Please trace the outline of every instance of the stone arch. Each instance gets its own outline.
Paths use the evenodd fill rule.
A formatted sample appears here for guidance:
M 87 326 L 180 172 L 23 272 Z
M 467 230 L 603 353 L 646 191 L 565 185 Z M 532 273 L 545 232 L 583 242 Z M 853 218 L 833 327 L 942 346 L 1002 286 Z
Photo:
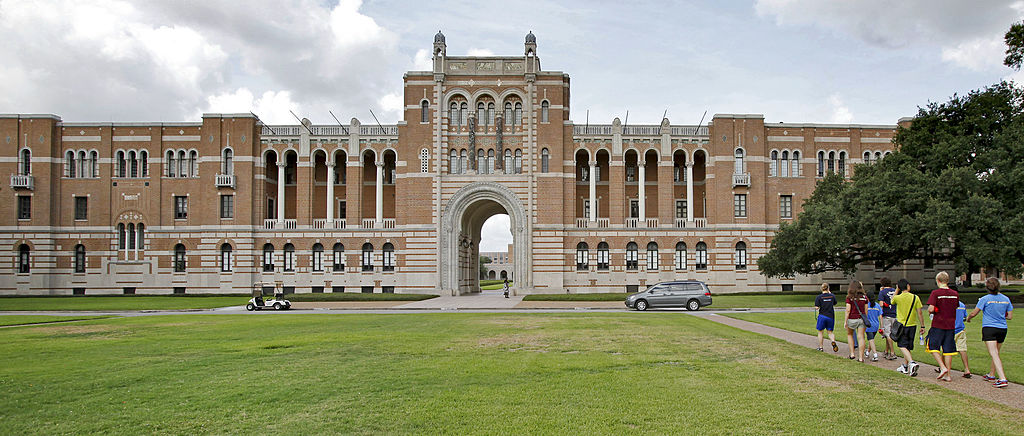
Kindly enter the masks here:
M 459 246 L 465 218 L 468 210 L 488 202 L 495 203 L 503 208 L 510 218 L 512 229 L 513 243 L 515 247 L 512 276 L 523 279 L 515 282 L 513 288 L 518 289 L 530 288 L 532 280 L 529 270 L 531 252 L 530 239 L 527 233 L 528 218 L 522 201 L 508 188 L 495 182 L 476 182 L 463 187 L 453 195 L 443 209 L 441 222 L 441 242 L 439 247 L 440 283 L 440 291 L 457 296 L 460 292 L 458 278 L 460 265 L 459 260 Z

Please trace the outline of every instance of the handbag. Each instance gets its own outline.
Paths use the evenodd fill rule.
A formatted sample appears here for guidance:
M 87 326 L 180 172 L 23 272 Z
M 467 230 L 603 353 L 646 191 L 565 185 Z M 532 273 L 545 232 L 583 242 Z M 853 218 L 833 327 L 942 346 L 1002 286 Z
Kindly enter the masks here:
M 872 328 L 872 324 L 870 320 L 861 312 L 855 298 L 853 302 L 853 304 L 858 313 L 863 321 L 865 325 L 865 328 L 868 329 Z

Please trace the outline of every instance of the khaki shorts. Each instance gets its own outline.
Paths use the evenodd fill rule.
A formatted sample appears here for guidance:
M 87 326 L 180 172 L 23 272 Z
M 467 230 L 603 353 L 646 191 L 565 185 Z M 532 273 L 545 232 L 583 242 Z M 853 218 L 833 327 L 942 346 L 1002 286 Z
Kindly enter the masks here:
M 882 317 L 881 328 L 884 332 L 883 336 L 889 339 L 893 339 L 893 325 L 896 320 L 896 317 Z
M 858 318 L 856 319 L 847 319 L 846 322 L 846 327 L 852 330 L 856 330 L 856 329 L 865 327 L 865 325 L 863 321 L 863 319 Z
M 958 352 L 967 352 L 967 335 L 966 330 L 964 330 L 955 334 L 954 337 L 956 348 Z

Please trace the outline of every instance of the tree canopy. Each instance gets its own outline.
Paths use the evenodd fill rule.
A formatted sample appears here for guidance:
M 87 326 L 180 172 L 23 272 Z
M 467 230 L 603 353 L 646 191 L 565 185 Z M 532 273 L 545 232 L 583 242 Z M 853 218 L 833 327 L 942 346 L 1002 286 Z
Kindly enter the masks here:
M 829 175 L 819 182 L 795 223 L 781 225 L 772 242 L 771 250 L 757 261 L 763 274 L 774 278 L 836 270 L 852 274 L 860 263 L 870 262 L 886 270 L 913 258 L 953 262 L 959 272 L 975 271 L 979 267 L 993 267 L 1012 273 L 1021 273 L 1024 253 L 1024 142 L 1024 94 L 1011 83 L 1002 82 L 964 96 L 954 96 L 946 103 L 931 103 L 921 109 L 909 125 L 899 127 L 894 139 L 895 151 L 875 164 L 855 166 L 852 178 L 848 181 L 837 175 Z M 1024 42 L 1023 25 L 1020 30 Z

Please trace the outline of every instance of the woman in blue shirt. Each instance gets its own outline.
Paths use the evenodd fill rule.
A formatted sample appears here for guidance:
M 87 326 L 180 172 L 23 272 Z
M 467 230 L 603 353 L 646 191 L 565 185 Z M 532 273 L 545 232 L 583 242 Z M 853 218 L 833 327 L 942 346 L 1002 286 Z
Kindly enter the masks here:
M 1009 386 L 1005 375 L 999 353 L 1007 333 L 1007 320 L 1012 319 L 1012 313 L 1013 307 L 1009 298 L 999 292 L 999 280 L 993 277 L 986 280 L 986 287 L 989 293 L 979 300 L 975 308 L 967 318 L 968 322 L 979 313 L 983 313 L 982 339 L 986 344 L 992 360 L 989 374 L 984 375 L 985 380 L 993 381 L 993 387 L 1002 388 Z M 998 378 L 994 377 L 993 373 L 997 374 Z

